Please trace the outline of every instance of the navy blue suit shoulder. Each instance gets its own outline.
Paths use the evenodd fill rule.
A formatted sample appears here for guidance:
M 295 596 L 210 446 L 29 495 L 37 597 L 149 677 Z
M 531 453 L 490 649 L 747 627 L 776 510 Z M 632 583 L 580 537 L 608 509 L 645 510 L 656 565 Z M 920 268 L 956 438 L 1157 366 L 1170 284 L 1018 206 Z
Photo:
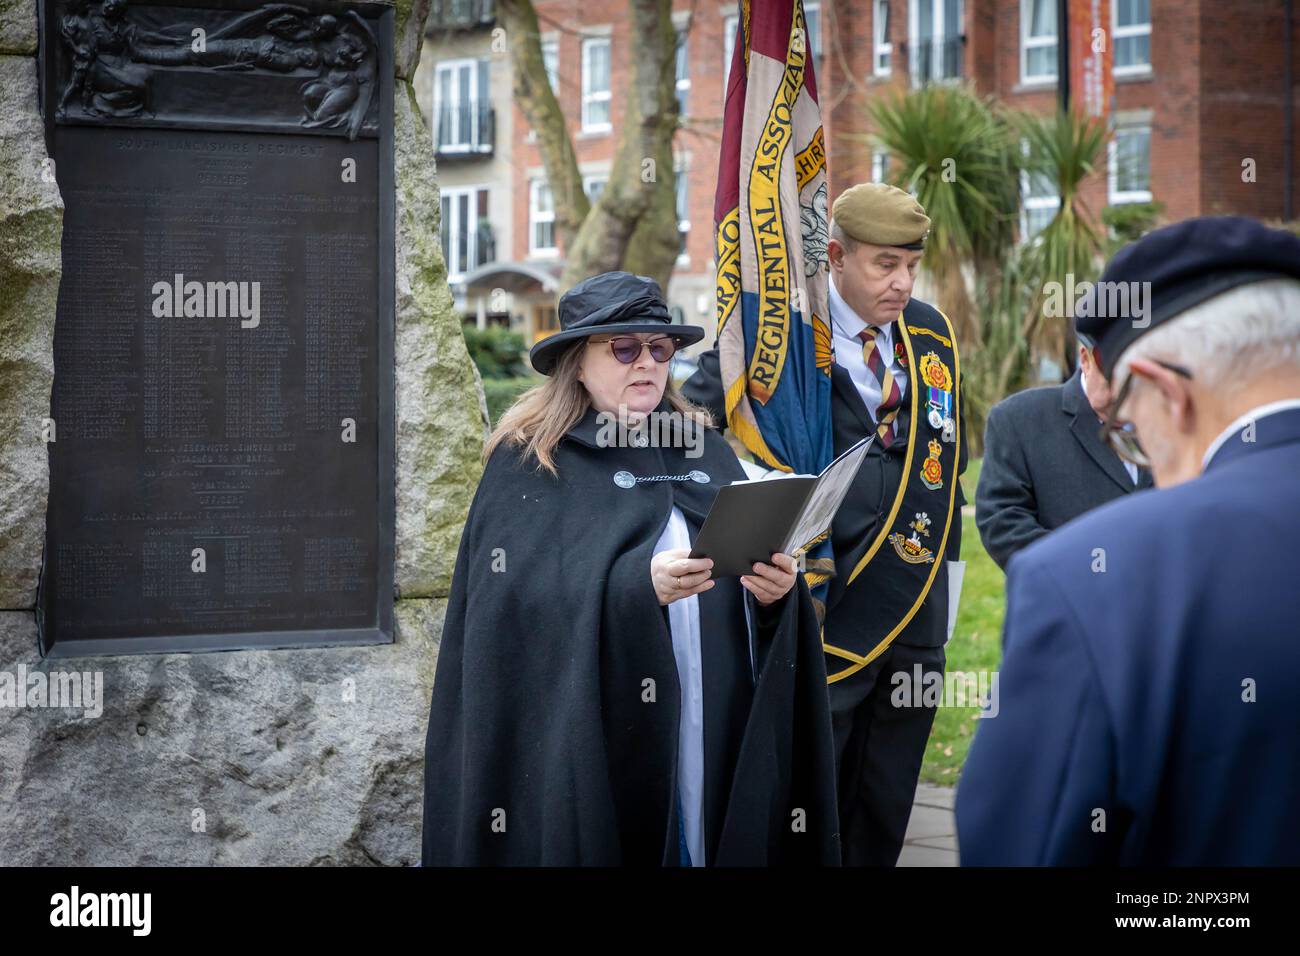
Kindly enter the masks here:
M 995 718 L 981 721 L 960 784 L 957 813 L 963 864 L 1032 864 L 1268 865 L 1300 863 L 1300 823 L 1285 794 L 1300 792 L 1300 712 L 1289 688 L 1300 668 L 1300 598 L 1293 555 L 1300 527 L 1300 413 L 1288 413 L 1293 439 L 1223 450 L 1203 476 L 1172 488 L 1134 493 L 1080 517 L 1016 554 L 1009 563 L 1007 620 Z

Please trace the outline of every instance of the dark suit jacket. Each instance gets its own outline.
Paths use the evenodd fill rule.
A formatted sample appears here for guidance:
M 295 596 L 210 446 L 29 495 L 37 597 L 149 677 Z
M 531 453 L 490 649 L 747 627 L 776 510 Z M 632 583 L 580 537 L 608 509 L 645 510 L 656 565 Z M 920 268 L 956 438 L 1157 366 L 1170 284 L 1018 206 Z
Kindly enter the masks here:
M 956 817 L 962 865 L 1300 865 L 1300 817 L 1294 804 L 1300 785 L 1300 710 L 1295 697 L 1295 675 L 1300 674 L 1300 600 L 1297 596 L 1295 554 L 1300 525 L 1300 408 L 1257 418 L 1252 442 L 1241 431 L 1222 445 L 1200 478 L 1165 489 L 1141 491 L 1106 505 L 1018 553 L 1009 564 L 1005 652 L 998 678 L 995 717 L 980 721 L 957 791 Z
M 887 451 L 877 441 L 872 446 L 832 524 L 832 542 L 837 572 L 828 589 L 825 642 L 837 646 L 853 646 L 853 641 L 836 636 L 844 629 L 856 629 L 863 616 L 871 614 L 872 595 L 857 583 L 846 589 L 845 582 L 886 515 L 901 481 L 908 429 L 910 391 L 897 418 L 898 437 Z M 838 365 L 831 365 L 832 391 L 831 404 L 834 452 L 836 456 L 874 431 L 874 422 L 848 372 Z M 895 643 L 916 646 L 942 646 L 947 639 L 948 579 L 946 561 L 941 567 L 928 596 Z M 698 371 L 682 386 L 686 399 L 709 408 L 718 427 L 725 427 L 726 419 L 716 346 L 700 356 Z M 952 525 L 944 558 L 948 561 L 960 560 L 961 508 L 966 502 L 959 483 L 956 492 Z M 965 470 L 967 459 L 963 404 L 960 409 L 961 445 L 955 480 Z M 909 302 L 907 310 L 934 309 L 915 298 Z M 895 321 L 892 332 L 897 342 L 900 334 Z
M 1100 424 L 1083 391 L 1078 372 L 1063 385 L 1028 389 L 1004 399 L 990 411 L 986 426 L 983 464 L 976 495 L 976 521 L 984 547 L 1003 569 L 1013 554 L 1085 512 L 1136 490 L 1121 460 L 1099 437 Z M 1138 490 L 1152 486 L 1147 470 L 1139 470 Z

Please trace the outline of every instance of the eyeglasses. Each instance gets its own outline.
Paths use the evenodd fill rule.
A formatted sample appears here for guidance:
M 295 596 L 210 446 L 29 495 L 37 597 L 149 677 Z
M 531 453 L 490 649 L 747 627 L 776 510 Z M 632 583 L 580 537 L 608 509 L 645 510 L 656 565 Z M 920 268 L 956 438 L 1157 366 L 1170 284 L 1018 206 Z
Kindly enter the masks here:
M 676 340 L 668 336 L 662 336 L 643 341 L 633 336 L 616 336 L 605 340 L 591 339 L 594 344 L 608 343 L 616 359 L 623 364 L 632 364 L 640 358 L 643 348 L 649 347 L 651 358 L 658 363 L 666 363 L 671 359 L 678 347 Z
M 1118 413 L 1127 400 L 1136 377 L 1131 371 L 1104 414 L 1104 422 L 1100 431 L 1100 438 L 1104 444 L 1108 444 L 1121 459 L 1143 468 L 1149 468 L 1151 464 L 1149 456 L 1145 453 L 1131 424 L 1118 419 Z M 1193 376 L 1190 369 L 1153 358 L 1154 363 L 1173 373 L 1190 380 Z

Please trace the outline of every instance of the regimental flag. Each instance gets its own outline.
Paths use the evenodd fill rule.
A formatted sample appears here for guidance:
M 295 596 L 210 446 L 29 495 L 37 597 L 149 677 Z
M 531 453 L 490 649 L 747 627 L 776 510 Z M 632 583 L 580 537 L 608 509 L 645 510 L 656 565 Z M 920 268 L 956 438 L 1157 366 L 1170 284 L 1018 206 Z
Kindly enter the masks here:
M 740 0 L 740 17 L 726 96 L 719 177 L 714 210 L 717 275 L 717 337 L 728 427 L 762 465 L 788 472 L 816 474 L 833 459 L 830 407 L 832 350 L 828 308 L 828 185 L 824 138 L 803 0 Z M 834 573 L 825 542 L 809 562 L 808 582 L 815 589 Z

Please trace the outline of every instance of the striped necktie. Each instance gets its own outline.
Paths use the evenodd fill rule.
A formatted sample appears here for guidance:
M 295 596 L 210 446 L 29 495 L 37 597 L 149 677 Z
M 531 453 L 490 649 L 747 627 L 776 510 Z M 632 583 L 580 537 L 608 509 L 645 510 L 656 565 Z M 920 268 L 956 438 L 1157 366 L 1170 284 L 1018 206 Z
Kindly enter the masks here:
M 876 339 L 880 331 L 880 327 L 869 325 L 857 334 L 863 342 L 863 353 L 867 368 L 876 379 L 880 386 L 881 400 L 873 416 L 877 424 L 877 433 L 884 448 L 889 448 L 895 438 L 895 421 L 901 405 L 901 391 L 888 364 L 881 359 L 880 352 L 876 345 Z

